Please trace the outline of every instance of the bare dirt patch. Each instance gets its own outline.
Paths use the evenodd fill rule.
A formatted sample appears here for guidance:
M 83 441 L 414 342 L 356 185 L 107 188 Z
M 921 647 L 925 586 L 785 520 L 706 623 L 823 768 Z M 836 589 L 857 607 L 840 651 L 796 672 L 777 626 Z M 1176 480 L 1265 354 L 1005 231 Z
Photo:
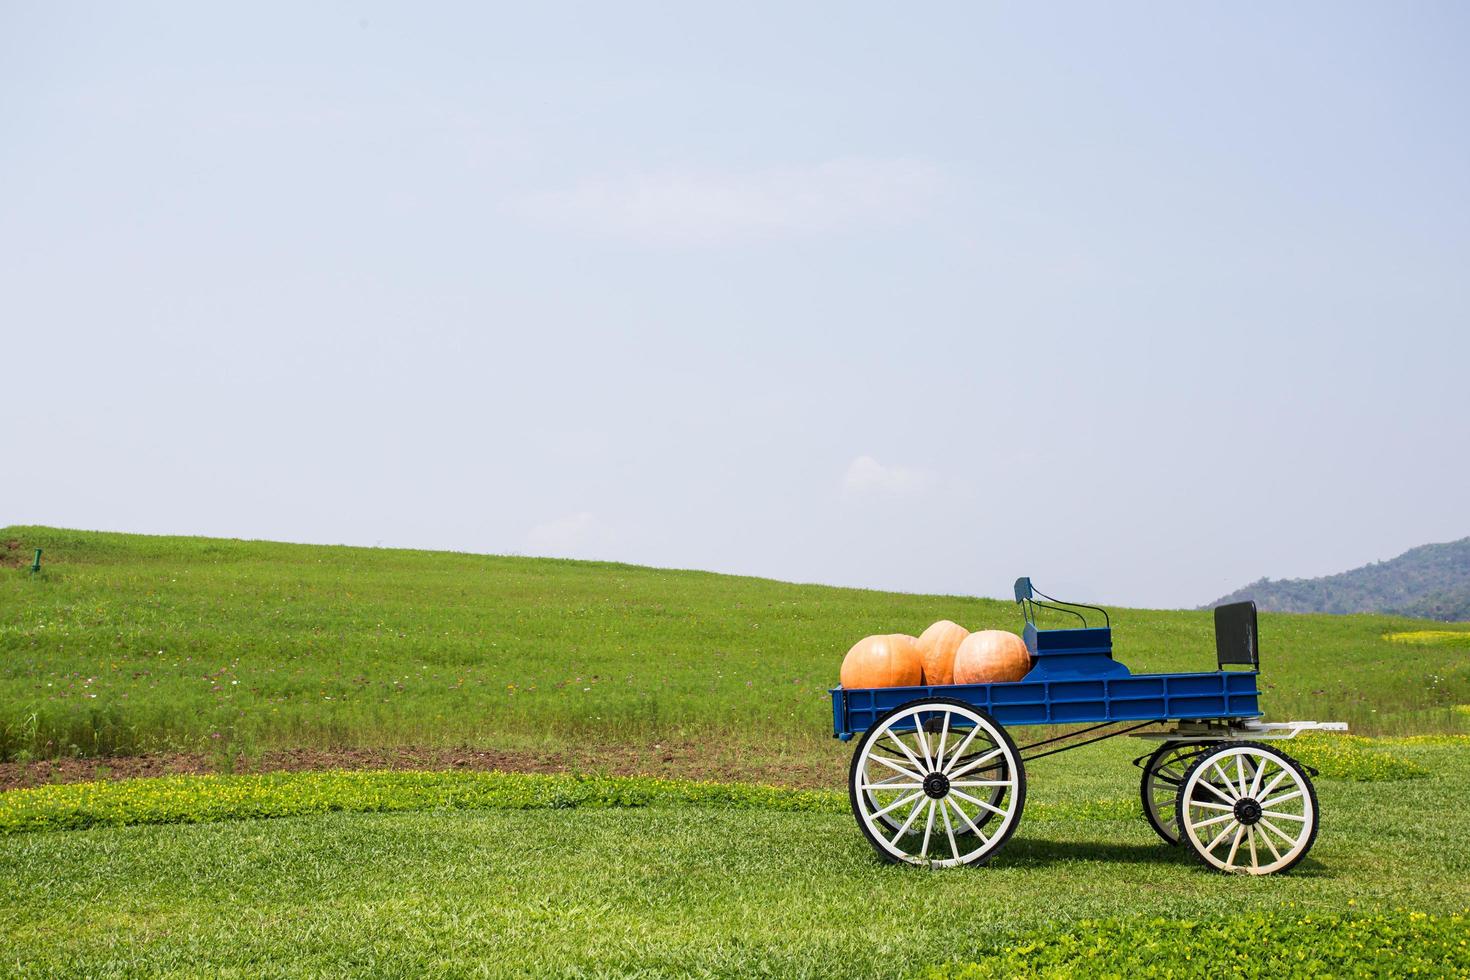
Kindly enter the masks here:
M 31 565 L 33 560 L 33 554 L 24 549 L 22 541 L 18 539 L 8 539 L 0 543 L 0 567 L 13 567 L 17 568 Z
M 296 749 L 268 751 L 253 757 L 241 756 L 233 760 L 190 754 L 155 755 L 0 763 L 0 791 L 51 784 L 183 774 L 315 771 L 332 769 L 365 770 L 503 771 L 553 773 L 583 772 L 723 781 L 745 781 L 802 788 L 841 787 L 845 773 L 847 753 L 833 753 L 830 759 L 753 758 L 736 753 L 712 752 L 707 745 L 656 745 L 642 746 L 605 746 L 541 752 L 484 748 L 424 748 Z

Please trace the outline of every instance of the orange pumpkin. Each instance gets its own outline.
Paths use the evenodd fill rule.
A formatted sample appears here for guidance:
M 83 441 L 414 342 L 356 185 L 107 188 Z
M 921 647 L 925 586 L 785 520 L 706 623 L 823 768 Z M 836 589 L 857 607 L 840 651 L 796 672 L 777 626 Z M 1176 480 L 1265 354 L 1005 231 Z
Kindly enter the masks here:
M 962 641 L 969 635 L 969 631 L 951 621 L 941 620 L 928 627 L 917 640 L 921 658 L 924 683 L 928 685 L 948 685 L 954 683 L 954 662 L 956 653 Z
M 1030 670 L 1030 656 L 1023 640 L 1014 633 L 998 630 L 983 630 L 972 633 L 960 644 L 954 659 L 954 683 L 972 684 L 1021 680 Z
M 915 637 L 899 634 L 868 636 L 850 648 L 843 661 L 840 673 L 840 685 L 846 689 L 915 686 L 922 682 L 922 663 Z

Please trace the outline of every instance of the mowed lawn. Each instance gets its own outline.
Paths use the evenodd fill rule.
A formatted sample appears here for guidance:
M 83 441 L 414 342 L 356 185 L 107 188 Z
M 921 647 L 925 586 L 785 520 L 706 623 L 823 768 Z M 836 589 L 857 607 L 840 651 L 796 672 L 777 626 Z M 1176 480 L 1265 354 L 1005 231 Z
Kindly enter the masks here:
M 1414 966 L 1461 976 L 1470 970 L 1465 911 L 1470 904 L 1469 744 L 1444 744 L 1392 743 L 1385 750 L 1432 775 L 1384 781 L 1320 780 L 1321 834 L 1311 857 L 1290 874 L 1258 879 L 1219 875 L 1158 841 L 1136 812 L 1130 742 L 1120 739 L 1033 764 L 1031 801 L 1016 837 L 988 866 L 935 872 L 878 864 L 848 815 L 833 807 L 788 813 L 772 805 L 551 806 L 392 813 L 347 813 L 176 826 L 134 826 L 14 833 L 1 837 L 0 973 L 35 976 L 544 975 L 907 976 L 958 960 L 976 975 L 1010 975 L 1018 971 L 1156 976 L 1403 974 Z
M 831 760 L 829 689 L 850 643 L 872 632 L 919 632 L 935 619 L 950 618 L 970 628 L 1020 628 L 1019 612 L 1010 601 L 884 593 L 601 563 L 10 527 L 0 533 L 0 760 L 169 752 L 250 753 L 274 748 L 439 745 L 579 747 L 681 740 L 701 743 L 715 754 Z M 1264 707 L 1272 717 L 1343 718 L 1364 734 L 1463 731 L 1470 727 L 1470 660 L 1460 644 L 1406 645 L 1385 640 L 1387 633 L 1465 628 L 1395 618 L 1264 615 L 1262 622 Z M 1214 668 L 1210 613 L 1114 609 L 1116 655 L 1136 671 Z M 36 546 L 45 551 L 40 575 L 25 570 Z M 1004 595 L 1010 582 L 976 582 L 976 589 Z M 1047 568 L 1025 568 L 1038 582 L 1045 588 Z

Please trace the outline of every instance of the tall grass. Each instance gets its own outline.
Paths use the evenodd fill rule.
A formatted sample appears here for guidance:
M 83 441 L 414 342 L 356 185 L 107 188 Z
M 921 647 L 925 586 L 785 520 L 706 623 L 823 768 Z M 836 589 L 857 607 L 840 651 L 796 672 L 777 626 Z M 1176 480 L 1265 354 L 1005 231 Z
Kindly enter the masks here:
M 896 594 L 602 563 L 11 527 L 0 531 L 0 549 L 22 554 L 45 548 L 44 571 L 0 566 L 0 759 L 117 755 L 156 751 L 235 752 L 269 748 L 505 743 L 558 745 L 710 737 L 728 745 L 795 745 L 825 752 L 831 716 L 827 693 L 847 646 L 868 632 L 918 632 L 937 618 L 951 618 L 972 628 L 1019 628 L 1020 615 L 1009 601 Z M 1426 625 L 1395 617 L 1265 615 L 1262 624 L 1265 706 L 1272 717 L 1337 718 L 1366 733 L 1462 732 L 1470 722 L 1470 665 L 1455 644 L 1407 646 L 1384 638 Z M 1118 609 L 1113 611 L 1117 657 L 1136 671 L 1214 669 L 1209 613 Z

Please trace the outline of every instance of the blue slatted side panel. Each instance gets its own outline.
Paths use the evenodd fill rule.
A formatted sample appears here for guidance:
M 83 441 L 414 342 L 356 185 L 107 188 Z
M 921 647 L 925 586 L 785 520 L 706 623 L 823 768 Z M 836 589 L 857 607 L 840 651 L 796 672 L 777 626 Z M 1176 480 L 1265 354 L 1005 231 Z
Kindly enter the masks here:
M 904 703 L 924 697 L 953 698 L 985 710 L 1003 725 L 1078 724 L 1124 721 L 1238 718 L 1260 717 L 1257 673 L 1250 671 L 1221 671 L 1197 673 L 1141 675 L 1105 678 L 1015 682 L 979 685 L 927 686 L 846 690 L 832 688 L 834 735 L 845 740 L 869 728 L 882 714 Z

